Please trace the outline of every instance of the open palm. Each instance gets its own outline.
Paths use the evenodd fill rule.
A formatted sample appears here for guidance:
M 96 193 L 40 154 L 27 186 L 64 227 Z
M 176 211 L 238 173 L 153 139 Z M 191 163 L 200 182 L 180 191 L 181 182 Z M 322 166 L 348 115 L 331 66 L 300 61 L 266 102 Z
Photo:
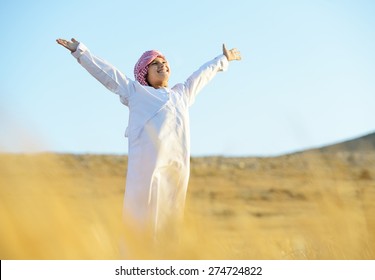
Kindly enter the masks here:
M 57 39 L 56 42 L 66 48 L 72 52 L 76 51 L 77 48 L 79 44 L 79 42 L 73 38 L 72 37 L 71 41 L 70 41 L 63 39 Z

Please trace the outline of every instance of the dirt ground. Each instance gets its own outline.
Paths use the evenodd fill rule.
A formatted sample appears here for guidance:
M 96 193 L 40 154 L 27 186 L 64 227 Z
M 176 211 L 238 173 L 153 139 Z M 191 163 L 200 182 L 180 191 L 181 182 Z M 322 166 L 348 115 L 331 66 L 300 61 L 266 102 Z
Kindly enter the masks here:
M 124 248 L 124 228 L 121 218 L 127 159 L 124 155 L 23 154 L 0 154 L 0 259 L 179 259 L 375 259 L 375 152 L 357 153 L 352 151 L 329 153 L 311 151 L 284 156 L 267 158 L 237 158 L 211 157 L 191 159 L 191 175 L 186 206 L 185 224 L 179 242 L 170 242 L 157 250 L 151 250 L 149 245 L 137 242 L 137 237 L 126 237 L 133 242 L 136 254 L 130 255 Z

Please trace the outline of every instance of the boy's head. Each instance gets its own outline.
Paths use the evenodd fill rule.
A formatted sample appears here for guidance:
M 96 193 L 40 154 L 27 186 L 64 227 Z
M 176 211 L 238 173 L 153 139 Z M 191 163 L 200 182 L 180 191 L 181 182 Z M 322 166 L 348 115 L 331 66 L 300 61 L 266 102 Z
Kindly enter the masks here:
M 151 86 L 156 88 L 163 87 L 167 86 L 169 78 L 170 73 L 170 69 L 167 61 L 162 53 L 156 50 L 151 50 L 143 53 L 135 65 L 134 70 L 134 75 L 136 80 L 141 84 L 145 86 Z

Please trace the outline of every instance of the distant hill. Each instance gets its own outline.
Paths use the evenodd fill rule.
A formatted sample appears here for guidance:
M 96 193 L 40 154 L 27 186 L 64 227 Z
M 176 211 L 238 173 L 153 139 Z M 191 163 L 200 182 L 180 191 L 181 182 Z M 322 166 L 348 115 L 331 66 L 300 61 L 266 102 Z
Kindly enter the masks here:
M 324 153 L 334 153 L 346 151 L 347 152 L 361 152 L 359 153 L 368 152 L 374 152 L 375 150 L 375 132 L 364 136 L 356 138 L 346 141 L 335 144 L 313 149 L 306 151 L 316 151 Z

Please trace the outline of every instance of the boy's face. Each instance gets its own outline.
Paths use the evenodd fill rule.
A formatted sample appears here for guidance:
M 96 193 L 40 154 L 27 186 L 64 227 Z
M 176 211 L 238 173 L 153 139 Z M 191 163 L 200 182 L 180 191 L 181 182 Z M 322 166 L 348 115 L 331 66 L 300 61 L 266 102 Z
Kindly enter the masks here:
M 158 57 L 152 61 L 149 65 L 148 67 L 147 80 L 149 84 L 155 88 L 166 87 L 168 86 L 168 82 L 170 74 L 170 70 L 168 62 L 164 59 L 160 57 Z

